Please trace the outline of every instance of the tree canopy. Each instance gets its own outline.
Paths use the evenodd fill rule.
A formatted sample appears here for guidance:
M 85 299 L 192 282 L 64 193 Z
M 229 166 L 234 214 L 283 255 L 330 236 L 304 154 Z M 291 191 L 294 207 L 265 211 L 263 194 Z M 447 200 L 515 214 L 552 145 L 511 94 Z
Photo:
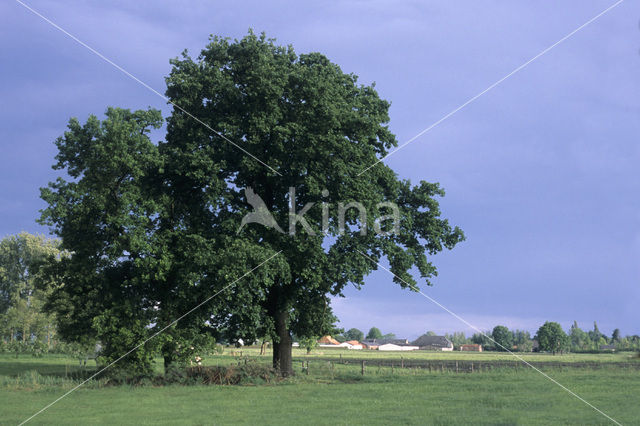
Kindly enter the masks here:
M 51 290 L 47 285 L 38 285 L 43 282 L 41 274 L 41 266 L 50 259 L 59 260 L 62 254 L 59 248 L 59 241 L 47 238 L 41 235 L 34 235 L 23 232 L 19 234 L 6 237 L 0 241 L 0 338 L 9 342 L 20 341 L 24 343 L 34 341 L 49 346 L 55 334 L 54 319 L 43 311 L 43 307 Z
M 355 340 L 360 341 L 364 339 L 364 333 L 360 330 L 356 328 L 351 328 L 344 333 L 346 340 Z
M 291 333 L 301 338 L 315 337 L 331 329 L 332 316 L 329 295 L 340 295 L 348 283 L 360 288 L 379 260 L 386 258 L 397 285 L 417 289 L 417 282 L 408 271 L 415 267 L 426 285 L 438 274 L 430 257 L 463 241 L 463 232 L 442 218 L 437 199 L 445 194 L 438 184 L 423 181 L 414 186 L 381 162 L 362 175 L 358 173 L 383 157 L 398 143 L 387 127 L 389 103 L 379 97 L 373 85 L 358 85 L 356 75 L 346 73 L 320 53 L 296 54 L 291 46 L 283 47 L 264 37 L 251 33 L 237 41 L 214 37 L 196 59 L 186 54 L 171 61 L 173 68 L 167 79 L 167 95 L 175 107 L 168 119 L 166 140 L 156 145 L 149 140 L 148 130 L 161 124 L 159 112 L 109 109 L 103 122 L 92 116 L 84 126 L 72 119 L 64 136 L 57 141 L 59 152 L 55 168 L 66 171 L 71 180 L 60 178 L 41 193 L 49 205 L 41 217 L 62 239 L 62 246 L 73 254 L 60 268 L 66 303 L 55 307 L 77 331 L 65 328 L 67 334 L 99 334 L 116 353 L 166 323 L 211 294 L 220 296 L 170 329 L 160 341 L 167 361 L 185 339 L 222 329 L 251 342 L 261 336 L 271 336 L 274 346 L 273 365 L 285 375 L 291 374 Z M 271 219 L 257 223 L 245 220 L 256 206 Z M 148 365 L 147 348 L 142 347 L 130 357 Z M 228 284 L 258 265 L 257 269 L 232 286 Z
M 492 333 L 492 337 L 496 345 L 496 349 L 500 351 L 509 351 L 512 349 L 513 341 L 513 335 L 506 326 L 498 325 L 494 327 Z
M 372 327 L 368 332 L 366 336 L 367 339 L 381 339 L 383 335 L 381 331 L 376 327 Z
M 563 330 L 559 323 L 546 321 L 539 329 L 536 335 L 536 338 L 539 343 L 540 350 L 551 352 L 554 354 L 566 350 L 569 344 L 569 338 Z

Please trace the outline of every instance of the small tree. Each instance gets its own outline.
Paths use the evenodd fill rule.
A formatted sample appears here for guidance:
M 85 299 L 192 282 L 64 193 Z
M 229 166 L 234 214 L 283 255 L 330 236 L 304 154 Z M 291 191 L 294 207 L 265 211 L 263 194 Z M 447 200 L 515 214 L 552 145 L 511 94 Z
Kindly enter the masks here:
M 499 351 L 505 351 L 510 350 L 513 344 L 513 337 L 511 333 L 507 327 L 500 325 L 495 326 L 492 332 L 492 337 L 496 344 L 496 349 Z
M 355 340 L 359 341 L 363 340 L 364 337 L 364 333 L 360 330 L 356 328 L 350 328 L 344 335 L 347 340 Z
M 544 351 L 552 352 L 554 355 L 558 352 L 562 353 L 569 345 L 569 338 L 558 323 L 554 322 L 545 322 L 543 326 L 540 327 L 536 335 L 536 339 L 538 340 L 540 349 Z
M 301 347 L 306 349 L 306 354 L 310 354 L 312 350 L 318 347 L 318 338 L 316 337 L 304 337 L 300 339 L 299 343 Z
M 375 327 L 372 327 L 369 331 L 366 336 L 367 339 L 381 339 L 383 335 L 379 329 Z
M 571 348 L 575 350 L 584 349 L 588 344 L 589 336 L 584 331 L 580 329 L 576 321 L 572 324 L 569 335 L 570 339 Z
M 591 349 L 597 350 L 601 344 L 606 344 L 607 340 L 604 334 L 600 331 L 598 327 L 597 322 L 594 321 L 594 325 L 593 330 L 588 332 L 589 337 L 591 345 Z
M 615 344 L 620 342 L 621 338 L 620 337 L 620 331 L 617 327 L 612 333 L 611 344 Z

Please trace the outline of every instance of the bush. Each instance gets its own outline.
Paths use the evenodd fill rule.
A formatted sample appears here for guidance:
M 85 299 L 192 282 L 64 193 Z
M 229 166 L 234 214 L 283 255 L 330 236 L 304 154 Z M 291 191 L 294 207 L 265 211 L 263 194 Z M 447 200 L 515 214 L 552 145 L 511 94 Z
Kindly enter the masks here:
M 12 342 L 0 342 L 0 353 L 9 353 L 14 354 L 17 356 L 21 354 L 30 354 L 36 357 L 40 357 L 47 353 L 48 353 L 48 346 L 44 342 L 38 341 L 28 341 L 24 342 L 20 340 L 16 340 Z
M 278 379 L 278 376 L 272 368 L 252 362 L 242 365 L 233 365 L 225 367 L 202 366 L 190 367 L 186 369 L 186 377 L 192 381 L 208 385 L 256 385 L 268 383 Z

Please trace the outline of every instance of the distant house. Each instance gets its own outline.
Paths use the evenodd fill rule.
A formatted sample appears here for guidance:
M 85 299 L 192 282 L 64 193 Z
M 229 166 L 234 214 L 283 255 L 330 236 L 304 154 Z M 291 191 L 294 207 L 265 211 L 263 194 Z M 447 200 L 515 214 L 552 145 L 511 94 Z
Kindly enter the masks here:
M 390 344 L 398 346 L 404 345 L 408 345 L 409 343 L 408 339 L 368 339 L 362 341 L 361 344 L 364 348 L 375 350 L 375 349 L 379 349 L 380 346 Z
M 408 351 L 417 350 L 420 348 L 417 346 L 410 345 L 404 344 L 400 345 L 391 343 L 386 343 L 379 346 L 378 345 L 378 350 L 381 351 Z
M 361 343 L 362 346 L 367 349 L 373 350 L 377 350 L 380 345 L 375 339 L 371 340 L 363 340 Z
M 615 352 L 616 348 L 615 345 L 600 345 L 599 348 L 602 351 L 606 351 Z
M 423 335 L 416 340 L 411 343 L 414 346 L 418 346 L 420 350 L 453 351 L 453 344 L 450 340 L 443 336 L 433 336 Z
M 460 345 L 459 350 L 462 351 L 469 351 L 482 352 L 483 350 L 482 345 L 478 344 L 462 344 L 464 345 Z
M 355 350 L 359 350 L 363 349 L 363 345 L 359 342 L 356 340 L 352 340 L 344 342 L 350 345 L 349 349 Z
M 336 346 L 340 345 L 340 342 L 328 335 L 327 335 L 325 336 L 324 336 L 318 340 L 318 344 L 321 346 Z
M 359 350 L 363 349 L 363 347 L 359 342 L 355 341 L 347 341 L 341 343 L 337 345 L 339 347 L 346 348 L 352 350 Z M 336 345 L 324 345 L 325 346 L 334 346 Z M 320 346 L 324 346 L 322 345 L 320 345 Z
M 369 340 L 364 340 L 362 343 L 363 346 L 368 349 L 376 349 L 382 351 L 402 351 L 417 350 L 418 346 L 410 345 L 408 339 L 371 339 Z
M 405 345 L 409 345 L 409 340 L 407 339 L 379 339 L 380 344 L 386 344 Z
M 409 344 L 408 339 L 369 339 L 361 341 L 361 344 L 364 348 L 372 350 L 415 350 L 416 348 Z M 401 346 L 405 349 L 399 349 L 395 347 L 399 347 Z

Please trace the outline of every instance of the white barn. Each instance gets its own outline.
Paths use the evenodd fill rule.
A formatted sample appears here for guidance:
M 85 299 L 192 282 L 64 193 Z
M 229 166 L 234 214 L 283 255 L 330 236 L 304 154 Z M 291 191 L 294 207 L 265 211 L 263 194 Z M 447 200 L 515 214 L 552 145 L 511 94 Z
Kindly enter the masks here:
M 399 345 L 391 343 L 385 343 L 387 344 L 380 345 L 378 348 L 379 351 L 407 351 L 418 350 L 419 348 L 418 346 L 404 345 Z

